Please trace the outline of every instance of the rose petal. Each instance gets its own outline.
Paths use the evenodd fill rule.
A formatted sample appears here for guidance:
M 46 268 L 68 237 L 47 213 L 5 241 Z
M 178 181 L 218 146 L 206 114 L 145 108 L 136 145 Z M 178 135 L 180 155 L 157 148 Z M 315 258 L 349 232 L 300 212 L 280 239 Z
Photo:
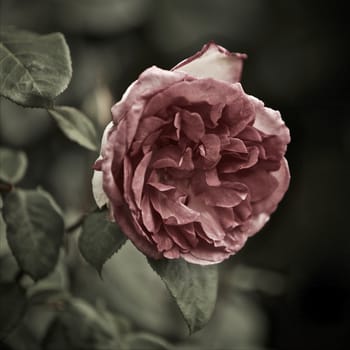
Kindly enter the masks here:
M 235 173 L 233 178 L 238 182 L 245 184 L 249 189 L 252 202 L 257 202 L 262 200 L 268 197 L 276 190 L 278 186 L 278 182 L 276 178 L 269 172 L 263 169 L 258 168 L 254 167 L 247 170 L 243 170 Z
M 223 248 L 220 249 L 216 247 L 214 250 L 211 245 L 205 244 L 203 241 L 198 244 L 196 248 L 192 249 L 190 253 L 182 253 L 181 255 L 187 262 L 194 263 L 202 265 L 207 265 L 219 263 L 228 258 L 232 254 Z
M 182 110 L 180 114 L 181 124 L 181 129 L 188 139 L 189 139 L 195 142 L 199 142 L 199 141 L 204 135 L 205 131 L 205 127 L 203 121 L 201 117 L 198 113 L 191 113 L 185 110 Z
M 121 193 L 122 187 L 124 185 L 119 186 L 116 181 L 122 168 L 122 161 L 124 157 L 125 153 L 125 142 L 123 142 L 124 136 L 125 134 L 123 132 L 126 124 L 122 121 L 117 129 L 113 129 L 110 133 L 108 138 L 108 142 L 102 150 L 103 163 L 102 161 L 101 165 L 101 169 L 103 173 L 103 190 L 106 194 L 111 202 L 116 206 L 120 206 L 123 205 L 123 197 Z
M 237 252 L 243 247 L 246 242 L 248 237 L 246 233 L 242 233 L 237 230 L 238 231 L 237 233 L 234 229 L 233 232 L 225 236 L 224 243 L 228 251 L 230 251 L 230 255 Z
M 230 141 L 230 143 L 223 146 L 222 148 L 224 151 L 228 151 L 238 153 L 248 153 L 248 151 L 243 141 L 237 138 L 231 138 Z
M 194 55 L 181 62 L 171 70 L 178 70 L 189 74 L 198 78 L 206 78 L 210 77 L 215 79 L 222 80 L 232 83 L 238 82 L 240 81 L 243 65 L 243 60 L 246 59 L 247 55 L 238 53 L 230 53 L 229 51 L 213 42 L 209 42 L 208 44 L 204 45 L 202 49 Z
M 219 104 L 212 106 L 211 110 L 210 111 L 210 120 L 212 124 L 211 127 L 216 127 L 218 124 L 219 119 L 221 118 L 223 109 L 224 109 L 225 105 L 224 103 L 219 103 Z
M 162 133 L 162 130 L 157 130 L 149 135 L 144 141 L 142 146 L 142 150 L 144 154 L 145 154 L 151 151 L 154 144 L 159 138 Z
M 154 244 L 152 244 L 150 239 L 137 222 L 131 218 L 129 210 L 124 206 L 115 206 L 114 203 L 110 203 L 113 205 L 113 213 L 115 220 L 118 224 L 123 232 L 133 243 L 138 249 L 146 255 L 152 258 L 157 259 L 161 258 L 162 256 L 161 252 L 159 252 Z
M 179 165 L 181 157 L 181 151 L 177 146 L 173 145 L 163 147 L 155 152 L 151 163 L 151 167 L 156 169 L 168 167 L 175 167 L 175 168 L 179 167 Z
M 229 104 L 223 109 L 221 121 L 229 127 L 231 136 L 234 137 L 244 130 L 246 127 L 253 123 L 255 116 L 255 107 L 251 100 L 246 96 L 242 90 L 238 98 L 233 102 Z
M 124 169 L 123 176 L 124 185 L 123 190 L 124 198 L 129 207 L 131 212 L 133 216 L 137 216 L 137 209 L 135 202 L 134 198 L 132 195 L 132 181 L 133 179 L 131 175 L 133 172 L 131 162 L 128 156 L 125 156 L 123 163 L 123 171 Z M 139 208 L 140 206 L 141 205 L 137 205 Z
M 169 237 L 164 229 L 161 229 L 160 231 L 153 235 L 152 236 L 153 240 L 156 242 L 158 250 L 161 251 L 161 252 L 170 250 L 174 245 L 174 243 L 170 237 Z
M 133 156 L 138 152 L 145 141 L 148 137 L 156 131 L 162 128 L 170 122 L 166 120 L 164 120 L 155 116 L 151 116 L 141 120 L 136 133 L 135 138 L 132 144 L 130 153 L 132 157 Z
M 200 161 L 200 164 L 205 167 L 209 168 L 214 166 L 219 161 L 221 157 L 220 153 L 221 145 L 220 139 L 217 135 L 213 134 L 207 134 L 205 135 L 204 135 L 201 141 L 202 143 L 199 147 L 199 152 L 202 158 Z
M 260 142 L 262 141 L 262 138 L 260 133 L 258 130 L 251 126 L 246 126 L 244 130 L 240 132 L 237 136 L 237 138 L 245 141 Z
M 168 234 L 174 242 L 181 250 L 182 251 L 188 251 L 191 249 L 191 245 L 190 245 L 182 231 L 182 227 L 181 226 L 177 226 L 165 225 L 165 227 L 164 227 Z
M 205 179 L 206 183 L 210 186 L 220 186 L 221 182 L 218 176 L 217 170 L 215 167 L 209 170 L 205 171 Z
M 195 230 L 194 225 L 195 224 L 192 223 L 188 224 L 180 226 L 182 234 L 186 237 L 187 241 L 194 247 L 198 244 L 199 241 Z
M 223 186 L 219 187 L 210 187 L 198 197 L 203 200 L 205 204 L 211 206 L 215 206 L 227 208 L 231 208 L 236 206 L 244 200 L 246 199 L 248 191 L 242 192 L 232 188 L 228 188 Z
M 208 237 L 210 241 L 220 241 L 225 237 L 225 232 L 223 228 L 220 223 L 217 213 L 213 207 L 208 206 L 197 196 L 195 197 L 191 197 L 188 206 L 196 212 L 200 214 L 196 221 L 199 222 L 203 230 L 203 233 Z
M 285 143 L 283 139 L 277 136 L 273 135 L 274 136 L 269 136 L 264 138 L 262 145 L 264 149 L 265 153 L 265 159 L 274 160 L 278 160 L 278 161 L 283 157 L 286 152 L 287 148 L 287 144 Z
M 273 181 L 277 183 L 277 185 L 271 195 L 263 200 L 259 202 L 253 204 L 253 210 L 255 213 L 264 212 L 270 215 L 270 214 L 276 210 L 277 206 L 285 194 L 289 186 L 290 180 L 290 174 L 287 161 L 284 157 L 281 161 L 281 165 L 278 170 L 270 173 L 272 178 L 274 179 Z
M 136 204 L 140 209 L 141 205 L 141 198 L 143 191 L 144 184 L 146 171 L 151 160 L 152 156 L 152 152 L 150 152 L 145 155 L 144 156 L 136 168 L 132 181 L 131 187 L 134 194 Z M 131 172 L 130 174 L 125 174 L 130 177 L 132 176 Z
M 100 171 L 96 171 L 96 169 L 93 173 L 92 182 L 92 190 L 95 201 L 98 207 L 101 208 L 109 202 L 108 198 L 103 189 L 103 173 Z
M 180 253 L 178 247 L 174 245 L 172 248 L 164 252 L 163 255 L 165 258 L 172 259 L 176 259 L 180 258 Z
M 221 258 L 217 261 L 212 261 L 199 258 L 196 257 L 190 253 L 182 253 L 181 256 L 184 260 L 190 263 L 205 266 L 217 264 L 229 257 L 229 256 L 226 252 L 227 256 L 227 257 L 222 258 L 222 256 L 219 257 Z
M 182 225 L 196 221 L 199 218 L 200 214 L 194 210 L 185 205 L 179 201 L 175 201 L 170 198 L 166 195 L 161 192 L 157 191 L 151 191 L 150 196 L 151 202 L 154 208 L 160 215 L 165 223 L 171 225 Z
M 235 217 L 233 208 L 216 207 L 215 209 L 219 218 L 221 224 L 225 231 L 229 231 L 239 225 Z
M 167 173 L 163 171 L 161 177 L 158 173 L 158 171 L 152 170 L 150 174 L 148 179 L 147 184 L 151 186 L 159 191 L 163 192 L 166 191 L 175 190 L 176 188 L 175 186 L 163 183 L 160 179 L 162 177 L 164 182 L 164 179 L 167 175 Z
M 245 169 L 253 167 L 258 161 L 260 152 L 258 147 L 252 146 L 254 147 L 248 147 L 248 151 L 249 151 L 248 155 L 248 159 L 241 165 L 240 169 Z
M 194 165 L 192 159 L 192 149 L 188 147 L 185 151 L 183 155 L 181 157 L 179 163 L 179 169 L 187 171 L 190 171 L 194 169 Z
M 103 173 L 101 172 L 102 168 L 103 157 L 100 155 L 96 161 L 94 167 L 95 170 L 93 174 L 92 181 L 92 190 L 95 201 L 98 207 L 101 208 L 108 203 L 108 198 L 106 194 L 103 189 Z M 101 142 L 101 149 L 100 154 L 107 143 L 108 136 L 110 132 L 114 125 L 111 121 L 105 128 L 103 134 Z
M 251 236 L 260 231 L 265 225 L 268 221 L 269 221 L 270 217 L 269 215 L 263 212 L 256 215 L 254 215 L 248 223 L 249 225 L 249 227 L 246 231 L 245 229 L 245 233 L 247 236 Z
M 149 192 L 147 191 L 146 191 L 143 196 L 141 202 L 141 211 L 142 219 L 143 223 L 148 231 L 151 233 L 155 233 L 159 231 L 161 225 L 161 221 L 162 220 L 158 219 L 158 214 L 154 212 L 154 211 L 151 205 L 150 200 Z
M 268 135 L 276 135 L 282 140 L 284 144 L 288 144 L 290 141 L 290 135 L 289 130 L 286 126 L 280 115 L 279 111 L 274 110 L 270 108 L 265 107 L 263 102 L 252 96 L 249 96 L 250 100 L 252 101 L 255 106 L 256 115 L 254 124 L 253 125 L 256 129 Z
M 102 150 L 105 146 L 107 143 L 109 135 L 115 125 L 113 121 L 110 121 L 105 128 L 102 136 L 101 145 L 100 155 L 102 154 Z
M 247 220 L 252 214 L 252 207 L 249 201 L 250 200 L 247 200 L 243 201 L 232 210 L 234 210 L 235 218 L 237 221 L 241 223 Z

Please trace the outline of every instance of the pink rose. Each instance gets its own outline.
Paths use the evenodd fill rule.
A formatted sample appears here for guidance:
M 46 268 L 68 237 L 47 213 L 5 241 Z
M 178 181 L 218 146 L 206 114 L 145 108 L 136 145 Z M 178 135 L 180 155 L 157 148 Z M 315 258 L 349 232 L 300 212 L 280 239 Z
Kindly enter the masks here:
M 287 162 L 284 155 L 291 136 L 278 111 L 265 107 L 263 102 L 245 93 L 239 82 L 245 55 L 231 53 L 214 43 L 209 43 L 198 53 L 180 63 L 169 71 L 154 67 L 145 70 L 127 90 L 121 100 L 112 107 L 113 121 L 107 126 L 102 140 L 101 155 L 96 162 L 93 180 L 93 191 L 98 206 L 108 204 L 113 218 L 138 249 L 151 258 L 159 259 L 164 257 L 170 259 L 182 258 L 191 263 L 206 265 L 221 262 L 242 248 L 248 237 L 259 231 L 269 219 L 288 188 L 290 177 Z

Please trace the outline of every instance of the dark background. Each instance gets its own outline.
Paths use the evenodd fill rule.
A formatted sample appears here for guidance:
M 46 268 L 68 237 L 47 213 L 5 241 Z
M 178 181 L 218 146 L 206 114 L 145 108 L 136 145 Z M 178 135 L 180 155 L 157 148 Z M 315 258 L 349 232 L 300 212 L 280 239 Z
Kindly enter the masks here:
M 71 50 L 73 65 L 73 78 L 69 87 L 59 99 L 60 103 L 82 108 L 102 131 L 110 118 L 109 109 L 129 85 L 145 68 L 154 65 L 167 69 L 199 50 L 207 41 L 212 40 L 232 51 L 247 53 L 242 82 L 245 91 L 263 100 L 266 105 L 279 110 L 291 132 L 292 141 L 287 153 L 292 178 L 289 191 L 266 227 L 248 243 L 242 251 L 221 266 L 221 283 L 217 311 L 209 326 L 187 341 L 182 322 L 167 299 L 150 300 L 159 287 L 139 256 L 128 246 L 106 268 L 106 279 L 102 283 L 92 269 L 81 262 L 70 264 L 68 272 L 69 285 L 73 292 L 93 302 L 100 298 L 105 299 L 111 309 L 126 316 L 137 329 L 158 333 L 173 343 L 184 343 L 184 350 L 193 346 L 228 349 L 347 349 L 350 330 L 350 231 L 348 226 L 350 185 L 349 50 L 348 13 L 343 2 L 252 0 L 239 1 L 209 0 L 58 0 L 47 1 L 1 0 L 1 22 L 44 34 L 58 30 L 64 34 Z M 41 185 L 53 194 L 64 210 L 68 221 L 72 221 L 92 205 L 90 186 L 91 166 L 95 156 L 66 140 L 41 110 L 22 108 L 1 99 L 0 143 L 27 151 L 30 161 L 29 171 L 21 185 L 30 188 Z

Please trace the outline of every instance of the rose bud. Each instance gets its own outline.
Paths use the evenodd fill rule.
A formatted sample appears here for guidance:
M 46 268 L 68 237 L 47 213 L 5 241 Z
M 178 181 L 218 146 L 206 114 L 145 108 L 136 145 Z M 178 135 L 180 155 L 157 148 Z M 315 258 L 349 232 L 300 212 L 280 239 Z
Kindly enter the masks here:
M 112 107 L 112 122 L 105 128 L 101 148 L 101 154 L 94 166 L 93 193 L 98 206 L 108 205 L 111 217 L 139 250 L 149 257 L 156 259 L 173 259 L 182 258 L 191 263 L 205 265 L 219 263 L 241 249 L 248 238 L 258 232 L 267 222 L 288 188 L 290 177 L 287 161 L 284 157 L 290 138 L 289 132 L 278 111 L 265 107 L 263 102 L 245 93 L 239 81 L 245 55 L 232 53 L 212 42 L 205 45 L 200 52 L 180 63 L 170 70 L 164 70 L 154 66 L 145 70 L 127 90 L 120 101 Z

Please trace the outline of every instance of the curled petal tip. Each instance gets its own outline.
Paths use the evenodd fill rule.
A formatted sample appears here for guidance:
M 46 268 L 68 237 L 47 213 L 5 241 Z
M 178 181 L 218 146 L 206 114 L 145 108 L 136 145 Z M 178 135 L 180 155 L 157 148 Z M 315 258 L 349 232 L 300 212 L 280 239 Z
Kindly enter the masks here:
M 194 55 L 184 60 L 175 66 L 172 70 L 176 70 L 185 72 L 197 78 L 211 78 L 225 81 L 231 83 L 235 83 L 240 81 L 243 68 L 243 62 L 247 57 L 247 55 L 243 53 L 233 53 L 221 46 L 216 44 L 214 41 L 210 41 L 202 47 L 202 49 Z

